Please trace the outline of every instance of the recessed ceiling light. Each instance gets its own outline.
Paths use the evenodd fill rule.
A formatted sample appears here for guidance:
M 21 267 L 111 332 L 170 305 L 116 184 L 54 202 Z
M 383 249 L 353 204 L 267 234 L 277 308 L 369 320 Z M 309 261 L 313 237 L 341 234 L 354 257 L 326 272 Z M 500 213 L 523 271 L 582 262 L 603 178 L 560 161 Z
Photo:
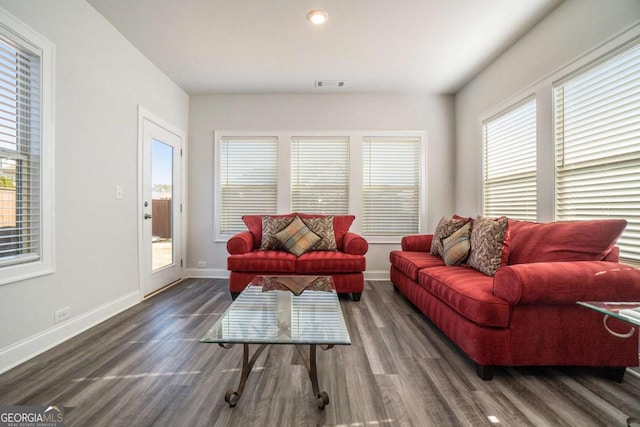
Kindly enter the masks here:
M 316 25 L 320 25 L 325 23 L 328 19 L 328 13 L 322 10 L 312 10 L 312 11 L 308 13 L 307 18 L 310 22 Z

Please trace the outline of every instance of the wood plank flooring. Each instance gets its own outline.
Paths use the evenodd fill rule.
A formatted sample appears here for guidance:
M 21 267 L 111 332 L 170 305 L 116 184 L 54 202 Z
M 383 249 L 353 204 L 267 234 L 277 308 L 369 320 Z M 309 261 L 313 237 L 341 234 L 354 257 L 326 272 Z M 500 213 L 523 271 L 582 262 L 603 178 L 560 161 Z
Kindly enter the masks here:
M 237 388 L 242 351 L 241 345 L 226 351 L 216 345 L 197 342 L 231 302 L 226 280 L 188 279 L 20 366 L 0 376 L 0 405 L 65 405 L 65 426 L 493 426 L 625 426 L 628 415 L 640 416 L 640 377 L 627 373 L 622 384 L 605 379 L 597 368 L 518 368 L 498 369 L 493 381 L 480 381 L 471 362 L 400 294 L 394 292 L 390 282 L 368 282 L 360 303 L 341 297 L 341 303 L 353 344 L 318 353 L 320 387 L 330 395 L 330 403 L 323 412 L 315 405 L 303 360 L 293 346 L 270 346 L 260 355 L 237 407 L 230 409 L 223 399 L 226 389 Z

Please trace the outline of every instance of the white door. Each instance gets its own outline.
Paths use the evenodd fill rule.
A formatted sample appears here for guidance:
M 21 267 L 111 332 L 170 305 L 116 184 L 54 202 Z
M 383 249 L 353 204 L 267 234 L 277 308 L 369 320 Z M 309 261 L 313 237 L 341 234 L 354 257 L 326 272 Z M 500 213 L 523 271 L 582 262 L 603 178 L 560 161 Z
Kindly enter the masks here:
M 142 113 L 141 163 L 142 171 L 141 178 L 140 223 L 141 235 L 139 252 L 140 266 L 140 284 L 143 295 L 148 295 L 182 278 L 182 207 L 181 158 L 183 137 L 180 132 L 168 130 L 168 126 L 158 125 L 159 120 L 153 120 Z

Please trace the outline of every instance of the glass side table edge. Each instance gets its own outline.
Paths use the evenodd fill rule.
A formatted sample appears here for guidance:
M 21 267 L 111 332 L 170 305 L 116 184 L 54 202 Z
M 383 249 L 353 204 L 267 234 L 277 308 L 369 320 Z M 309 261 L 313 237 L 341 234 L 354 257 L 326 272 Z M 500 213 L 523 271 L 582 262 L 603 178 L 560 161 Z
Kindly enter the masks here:
M 633 325 L 640 326 L 640 302 L 618 302 L 596 301 L 578 301 L 577 304 L 594 310 L 608 316 L 633 324 Z

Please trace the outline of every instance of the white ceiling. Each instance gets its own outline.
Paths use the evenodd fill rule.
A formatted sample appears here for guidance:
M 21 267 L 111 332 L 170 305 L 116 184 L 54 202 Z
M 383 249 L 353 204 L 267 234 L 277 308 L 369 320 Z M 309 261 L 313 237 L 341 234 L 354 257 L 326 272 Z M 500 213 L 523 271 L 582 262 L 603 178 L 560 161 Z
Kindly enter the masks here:
M 455 93 L 488 64 L 558 5 L 561 0 L 162 0 L 87 0 L 135 46 L 189 94 L 251 92 L 404 92 Z M 308 11 L 319 8 L 328 11 L 329 21 L 322 27 L 313 26 L 305 19 Z M 314 88 L 314 80 L 347 80 L 342 89 Z

